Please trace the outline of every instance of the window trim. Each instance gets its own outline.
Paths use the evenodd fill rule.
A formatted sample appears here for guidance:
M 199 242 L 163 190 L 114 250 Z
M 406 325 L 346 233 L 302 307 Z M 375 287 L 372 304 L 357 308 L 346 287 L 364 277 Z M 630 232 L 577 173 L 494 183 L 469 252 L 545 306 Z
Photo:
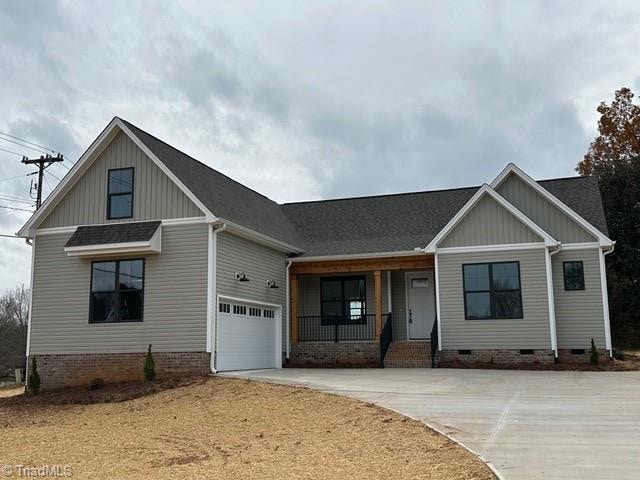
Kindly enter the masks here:
M 569 292 L 574 291 L 583 291 L 586 289 L 586 285 L 584 271 L 584 264 L 583 260 L 568 260 L 563 262 L 563 278 L 564 290 Z M 571 264 L 574 263 L 579 263 L 581 266 L 581 288 L 568 288 L 567 281 L 566 268 L 566 264 Z
M 335 321 L 332 320 L 331 317 L 325 317 L 323 294 L 323 283 L 329 281 L 340 281 L 342 310 L 342 317 L 343 321 L 342 325 L 363 325 L 367 323 L 367 282 L 366 275 L 350 275 L 346 276 L 342 276 L 320 277 L 320 315 L 321 325 L 326 326 L 336 325 Z M 359 319 L 352 319 L 351 316 L 346 314 L 347 308 L 347 303 L 345 303 L 344 290 L 344 284 L 346 280 L 362 280 L 364 283 L 364 297 L 363 295 L 364 312 Z
M 106 216 L 107 220 L 126 219 L 133 218 L 134 202 L 134 197 L 135 171 L 135 167 L 123 167 L 119 168 L 109 169 L 107 173 L 107 209 Z M 131 191 L 127 192 L 111 193 L 111 184 L 110 180 L 111 172 L 119 171 L 123 171 L 125 170 L 131 170 Z M 121 196 L 125 195 L 131 195 L 131 208 L 130 215 L 124 216 L 111 216 L 111 203 L 112 197 Z
M 89 293 L 90 297 L 89 306 L 89 324 L 107 324 L 130 323 L 139 323 L 143 322 L 144 316 L 145 294 L 146 262 L 144 258 L 127 258 L 123 259 L 107 259 L 95 260 L 91 262 L 90 275 L 90 289 Z M 93 319 L 93 268 L 95 263 L 104 263 L 107 262 L 116 262 L 116 290 L 108 292 L 94 292 L 97 293 L 116 293 L 118 296 L 116 304 L 116 314 L 117 320 L 109 322 L 105 321 L 98 321 Z M 120 290 L 118 281 L 120 270 L 120 262 L 126 262 L 128 261 L 142 261 L 142 283 L 141 294 L 142 298 L 141 313 L 140 319 L 122 320 L 120 318 L 120 293 L 122 292 L 133 291 L 131 290 Z
M 463 296 L 463 304 L 465 320 L 503 320 L 524 319 L 524 308 L 522 298 L 522 285 L 520 265 L 520 260 L 508 260 L 510 261 L 486 262 L 479 262 L 462 264 Z M 498 290 L 493 288 L 493 265 L 506 264 L 513 264 L 514 262 L 517 267 L 517 272 L 518 276 L 519 288 L 517 289 Z M 506 317 L 496 317 L 495 313 L 494 292 L 515 292 L 516 291 L 519 293 L 520 307 L 519 315 Z M 474 266 L 477 265 L 487 265 L 489 272 L 489 290 L 483 290 L 467 291 L 464 268 L 467 266 Z M 489 293 L 491 315 L 488 317 L 469 317 L 467 309 L 467 293 Z

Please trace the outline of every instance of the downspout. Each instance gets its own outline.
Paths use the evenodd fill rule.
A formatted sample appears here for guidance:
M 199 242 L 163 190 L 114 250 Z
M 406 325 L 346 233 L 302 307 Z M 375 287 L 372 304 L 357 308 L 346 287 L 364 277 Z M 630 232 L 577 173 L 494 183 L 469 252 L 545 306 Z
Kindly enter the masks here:
M 286 360 L 289 360 L 290 356 L 290 323 L 291 319 L 290 312 L 291 307 L 290 296 L 290 269 L 292 261 L 288 259 L 286 267 L 286 280 L 285 291 L 286 313 L 286 352 Z
M 605 252 L 601 249 L 599 249 L 600 263 L 601 287 L 602 292 L 603 308 L 605 327 L 605 340 L 608 345 L 606 345 L 606 349 L 608 349 L 610 358 L 613 358 L 613 352 L 611 335 L 610 320 L 607 283 L 606 266 L 605 257 L 615 250 L 615 242 L 613 242 L 609 250 Z
M 208 333 L 207 341 L 210 346 L 211 355 L 210 362 L 210 369 L 212 373 L 218 373 L 216 368 L 217 362 L 217 313 L 218 309 L 217 294 L 217 234 L 227 229 L 227 224 L 220 224 L 217 229 L 215 224 L 209 224 L 210 234 L 209 253 L 211 256 L 209 260 L 209 270 L 211 274 L 208 294 L 209 304 L 210 327 Z
M 551 337 L 551 346 L 554 353 L 554 357 L 557 361 L 558 356 L 557 333 L 555 309 L 555 301 L 553 287 L 553 274 L 551 257 L 561 251 L 561 244 L 558 244 L 552 252 L 550 247 L 545 247 L 545 261 L 547 273 L 547 285 L 549 309 L 550 335 Z

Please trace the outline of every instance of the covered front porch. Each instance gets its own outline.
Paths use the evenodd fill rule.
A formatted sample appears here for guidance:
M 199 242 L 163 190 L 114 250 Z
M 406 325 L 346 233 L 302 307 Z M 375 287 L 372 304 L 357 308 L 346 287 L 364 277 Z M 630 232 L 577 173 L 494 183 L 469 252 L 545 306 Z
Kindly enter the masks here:
M 353 365 L 384 366 L 385 357 L 393 356 L 398 348 L 400 356 L 424 356 L 422 363 L 429 363 L 430 344 L 436 318 L 434 260 L 432 255 L 412 254 L 403 256 L 330 260 L 295 260 L 290 267 L 290 363 L 296 365 Z

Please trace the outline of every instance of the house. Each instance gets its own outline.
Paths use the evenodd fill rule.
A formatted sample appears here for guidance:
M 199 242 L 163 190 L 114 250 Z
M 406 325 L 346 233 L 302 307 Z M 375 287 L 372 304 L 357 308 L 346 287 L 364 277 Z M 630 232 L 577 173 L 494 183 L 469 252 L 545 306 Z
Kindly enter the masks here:
M 18 234 L 33 244 L 31 313 L 27 355 L 37 358 L 44 388 L 85 383 L 97 377 L 110 381 L 139 378 L 146 349 L 151 343 L 160 375 L 204 374 L 218 371 L 314 364 L 428 366 L 432 347 L 439 361 L 549 362 L 586 358 L 592 337 L 601 354 L 612 355 L 604 255 L 613 251 L 614 243 L 608 236 L 597 180 L 587 177 L 535 181 L 512 163 L 490 183 L 479 187 L 284 204 L 277 203 L 210 168 L 124 120 L 115 117 Z

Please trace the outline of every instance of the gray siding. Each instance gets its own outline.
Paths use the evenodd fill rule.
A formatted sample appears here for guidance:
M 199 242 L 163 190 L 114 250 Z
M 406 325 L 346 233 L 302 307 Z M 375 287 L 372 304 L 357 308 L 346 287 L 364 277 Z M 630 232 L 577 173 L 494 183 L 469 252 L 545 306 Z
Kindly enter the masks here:
M 443 349 L 518 349 L 522 348 L 551 349 L 549 323 L 547 287 L 544 248 L 530 250 L 503 252 L 493 252 L 438 255 L 439 269 L 440 306 Z M 520 261 L 523 314 L 523 319 L 484 320 L 465 320 L 463 292 L 462 265 L 468 263 L 491 262 L 494 261 Z
M 204 351 L 206 347 L 207 285 L 207 251 L 208 233 L 206 224 L 162 227 L 162 254 L 145 256 L 144 303 L 144 318 L 142 323 L 88 324 L 91 261 L 67 256 L 63 248 L 70 234 L 37 236 L 35 244 L 35 268 L 31 338 L 31 353 L 39 354 L 144 352 L 151 342 L 155 351 Z
M 447 236 L 441 243 L 439 247 L 450 247 L 520 243 L 539 242 L 543 240 L 492 198 L 485 194 L 463 219 Z
M 594 242 L 596 239 L 573 220 L 534 190 L 514 174 L 510 174 L 497 190 L 499 193 L 542 228 L 556 239 L 564 243 Z
M 287 258 L 286 254 L 258 244 L 244 238 L 226 232 L 217 233 L 217 258 L 216 280 L 217 294 L 261 302 L 282 305 L 282 314 L 283 352 L 286 347 L 286 273 L 286 266 Z M 238 282 L 233 275 L 237 272 L 245 272 L 250 282 Z M 267 280 L 275 280 L 280 288 L 276 289 L 267 288 Z
M 40 228 L 95 224 L 204 216 L 200 210 L 160 169 L 157 165 L 142 152 L 128 136 L 120 131 L 106 148 L 44 221 L 39 226 Z M 107 220 L 107 177 L 108 169 L 134 167 L 134 198 L 133 219 Z
M 606 348 L 599 264 L 599 248 L 566 251 L 562 251 L 552 256 L 552 263 L 558 347 L 562 349 L 581 348 L 589 349 L 592 336 L 598 348 Z M 585 281 L 585 291 L 564 291 L 563 261 L 583 261 Z

